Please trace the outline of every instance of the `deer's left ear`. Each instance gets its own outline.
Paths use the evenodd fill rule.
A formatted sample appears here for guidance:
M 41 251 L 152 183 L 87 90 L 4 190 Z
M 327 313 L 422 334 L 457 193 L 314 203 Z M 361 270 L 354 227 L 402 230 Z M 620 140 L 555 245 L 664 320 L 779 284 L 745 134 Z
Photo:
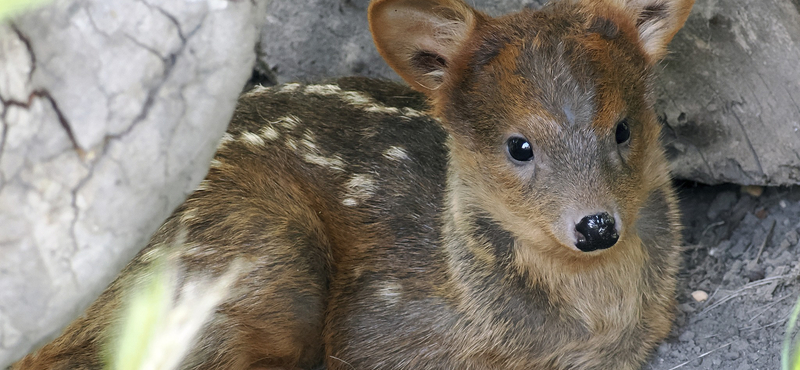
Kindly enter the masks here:
M 461 0 L 374 0 L 370 5 L 368 13 L 371 32 L 378 51 L 392 68 L 412 87 L 430 96 L 437 90 L 451 70 L 454 58 L 462 49 L 476 25 L 479 16 L 474 10 Z
M 642 46 L 650 62 L 655 63 L 665 56 L 668 44 L 683 25 L 688 17 L 695 0 L 605 0 L 621 7 L 634 19 Z

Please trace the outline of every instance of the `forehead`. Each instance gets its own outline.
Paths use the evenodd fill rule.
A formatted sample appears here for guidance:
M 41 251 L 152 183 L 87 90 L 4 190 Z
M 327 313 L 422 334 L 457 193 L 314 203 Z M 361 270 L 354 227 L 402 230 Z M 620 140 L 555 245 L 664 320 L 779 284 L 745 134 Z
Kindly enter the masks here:
M 534 114 L 547 116 L 560 125 L 591 125 L 600 129 L 608 129 L 626 108 L 627 95 L 639 93 L 637 86 L 643 85 L 646 65 L 642 56 L 625 25 L 606 17 L 590 15 L 576 8 L 547 8 L 541 11 L 527 11 L 493 20 L 483 28 L 474 50 L 471 69 L 485 82 L 495 85 L 489 89 L 498 89 L 495 95 L 503 97 L 493 103 L 507 113 L 517 115 Z

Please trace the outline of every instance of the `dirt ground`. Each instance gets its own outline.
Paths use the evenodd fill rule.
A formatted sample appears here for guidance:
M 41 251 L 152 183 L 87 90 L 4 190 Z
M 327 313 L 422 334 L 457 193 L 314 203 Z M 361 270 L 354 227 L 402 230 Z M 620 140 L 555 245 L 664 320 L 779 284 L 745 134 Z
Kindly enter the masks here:
M 800 255 L 800 187 L 780 188 L 745 188 L 733 185 L 705 186 L 692 183 L 682 183 L 680 190 L 685 242 L 684 265 L 680 276 L 678 295 L 679 310 L 673 331 L 645 368 L 650 370 L 701 369 L 726 369 L 737 370 L 780 369 L 780 355 L 788 318 L 799 295 Z M 708 293 L 708 299 L 699 303 L 691 294 L 698 291 Z

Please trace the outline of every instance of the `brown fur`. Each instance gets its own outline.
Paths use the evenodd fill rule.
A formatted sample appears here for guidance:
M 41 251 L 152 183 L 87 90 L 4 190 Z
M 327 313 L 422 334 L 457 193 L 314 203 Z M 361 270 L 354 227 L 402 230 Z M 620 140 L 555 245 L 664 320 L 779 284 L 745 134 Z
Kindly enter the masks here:
M 370 25 L 379 51 L 408 83 L 427 97 L 388 82 L 345 78 L 329 85 L 288 85 L 244 94 L 206 180 L 160 229 L 151 242 L 85 314 L 69 326 L 61 337 L 15 364 L 13 369 L 96 369 L 102 367 L 101 344 L 109 340 L 123 294 L 154 255 L 176 247 L 187 278 L 221 274 L 235 258 L 243 258 L 254 267 L 237 282 L 230 299 L 219 307 L 182 369 L 312 368 L 322 364 L 332 369 L 637 369 L 670 328 L 681 239 L 676 204 L 650 98 L 651 70 L 687 16 L 693 0 L 569 0 L 543 8 L 492 19 L 457 0 L 377 0 L 370 6 Z M 609 249 L 581 253 L 571 242 L 575 218 L 602 210 L 617 215 L 620 239 Z M 504 150 L 511 135 L 523 135 L 533 146 L 533 161 L 513 164 Z M 622 120 L 629 121 L 631 140 L 622 144 L 615 142 L 615 129 Z

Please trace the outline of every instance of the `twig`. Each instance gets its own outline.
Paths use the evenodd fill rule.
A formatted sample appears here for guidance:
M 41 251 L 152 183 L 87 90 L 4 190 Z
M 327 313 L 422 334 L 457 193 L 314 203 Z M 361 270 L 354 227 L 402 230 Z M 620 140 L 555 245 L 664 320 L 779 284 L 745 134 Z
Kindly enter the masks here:
M 795 276 L 792 274 L 786 274 L 762 279 L 757 281 L 746 284 L 740 288 L 710 305 L 700 312 L 700 314 L 704 314 L 714 308 L 715 308 L 724 303 L 743 294 L 746 290 L 760 286 L 768 284 L 775 280 L 783 279 Z
M 767 328 L 785 322 L 789 319 L 788 315 L 787 313 L 787 317 L 784 318 L 779 320 L 765 325 L 760 327 L 749 327 L 743 328 L 740 330 L 750 331 L 750 332 Z
M 683 247 L 683 251 L 691 251 L 703 248 L 704 247 L 706 247 L 701 243 L 697 243 L 699 244 L 691 245 L 686 245 Z
M 759 250 L 759 251 L 753 264 L 757 264 L 758 263 L 761 256 L 764 248 L 771 237 L 772 234 L 774 230 L 774 228 L 776 224 L 776 220 L 773 220 L 773 221 L 769 230 L 764 240 L 761 244 Z
M 712 302 L 713 298 L 716 296 L 719 291 L 721 287 L 721 284 L 720 284 L 706 301 L 705 304 L 706 302 L 705 306 L 708 306 L 709 303 Z
M 714 352 L 731 345 L 734 342 L 729 342 L 729 343 L 699 355 L 697 358 L 690 360 L 686 361 L 671 368 L 668 370 L 674 370 L 682 367 L 690 363 L 691 362 L 704 357 Z
M 770 308 L 786 299 L 787 298 L 791 295 L 787 295 L 763 307 L 764 309 L 759 313 L 751 318 L 748 322 L 751 322 L 769 310 Z
M 709 230 L 715 227 L 720 226 L 725 224 L 725 221 L 719 221 L 709 225 L 705 228 L 701 234 L 701 237 L 704 237 Z

